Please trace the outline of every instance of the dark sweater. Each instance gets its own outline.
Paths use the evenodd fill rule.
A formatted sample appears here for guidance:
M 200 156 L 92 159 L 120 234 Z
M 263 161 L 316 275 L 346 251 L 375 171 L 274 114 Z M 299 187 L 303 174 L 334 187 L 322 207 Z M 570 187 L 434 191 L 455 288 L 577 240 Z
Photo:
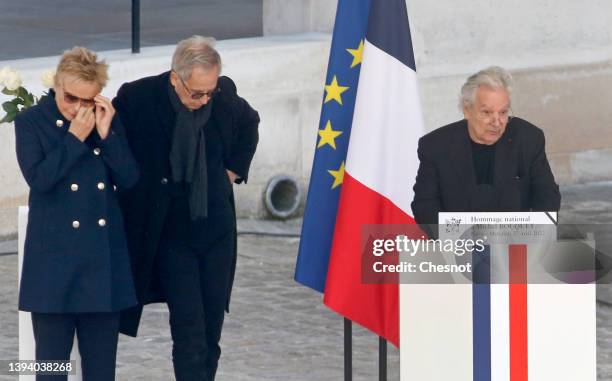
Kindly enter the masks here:
M 486 184 L 493 185 L 495 160 L 495 144 L 489 145 L 479 144 L 471 141 L 472 155 L 474 168 L 474 172 L 476 176 L 476 185 Z

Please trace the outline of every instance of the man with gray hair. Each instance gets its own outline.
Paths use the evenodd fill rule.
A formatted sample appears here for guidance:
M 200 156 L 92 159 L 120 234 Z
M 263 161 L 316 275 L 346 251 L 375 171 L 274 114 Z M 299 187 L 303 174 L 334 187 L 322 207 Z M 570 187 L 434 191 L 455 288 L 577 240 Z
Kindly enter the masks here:
M 124 84 L 119 90 L 113 103 L 126 128 L 127 139 L 141 170 L 141 179 L 131 190 L 118 192 L 125 220 L 126 233 L 139 306 L 122 313 L 121 332 L 136 336 L 143 305 L 158 302 L 167 302 L 169 311 L 174 370 L 177 381 L 214 380 L 220 353 L 219 343 L 225 311 L 228 307 L 236 264 L 236 223 L 232 184 L 246 182 L 250 166 L 258 141 L 259 116 L 244 99 L 238 96 L 234 82 L 228 77 L 220 76 L 221 60 L 210 39 L 195 35 L 178 43 L 172 61 L 172 69 L 159 75 Z
M 433 227 L 438 221 L 438 212 L 533 211 L 558 211 L 560 206 L 560 194 L 545 154 L 545 139 L 542 130 L 522 119 L 511 116 L 511 94 L 513 82 L 511 75 L 504 68 L 490 67 L 470 76 L 461 89 L 460 106 L 465 119 L 432 131 L 419 140 L 418 154 L 420 163 L 416 179 L 412 209 L 415 219 L 430 236 L 437 237 L 437 231 Z

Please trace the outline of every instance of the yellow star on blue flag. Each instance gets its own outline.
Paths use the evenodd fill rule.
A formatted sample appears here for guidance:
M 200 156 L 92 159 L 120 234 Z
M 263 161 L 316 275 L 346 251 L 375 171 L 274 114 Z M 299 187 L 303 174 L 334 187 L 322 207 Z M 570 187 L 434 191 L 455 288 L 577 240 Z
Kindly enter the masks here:
M 341 94 L 350 88 L 347 86 L 341 86 L 338 84 L 336 76 L 334 74 L 331 84 L 325 86 L 326 95 L 324 103 L 330 102 L 329 101 L 333 100 L 337 101 L 342 106 L 342 101 Z
M 324 129 L 318 131 L 320 138 L 317 148 L 320 148 L 325 145 L 330 145 L 333 149 L 337 149 L 336 148 L 335 138 L 342 134 L 342 131 L 337 131 L 332 129 L 331 121 L 327 121 L 327 123 Z
M 353 56 L 353 60 L 350 67 L 352 68 L 356 66 L 361 63 L 363 58 L 364 40 L 362 39 L 359 44 L 359 46 L 355 49 L 345 49 Z
M 338 170 L 328 170 L 328 173 L 334 177 L 334 181 L 330 189 L 334 189 L 342 184 L 345 170 L 345 164 L 343 160 Z

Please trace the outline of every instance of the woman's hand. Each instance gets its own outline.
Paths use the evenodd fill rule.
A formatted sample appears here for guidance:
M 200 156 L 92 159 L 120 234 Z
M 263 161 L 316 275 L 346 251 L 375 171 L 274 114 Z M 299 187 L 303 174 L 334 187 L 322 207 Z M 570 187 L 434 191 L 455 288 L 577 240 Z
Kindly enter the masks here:
M 82 142 L 87 138 L 93 129 L 95 125 L 96 121 L 96 117 L 94 114 L 93 108 L 88 108 L 80 107 L 75 118 L 71 122 L 70 127 L 68 131 L 74 135 Z
M 102 95 L 98 95 L 94 98 L 96 110 L 95 115 L 95 123 L 98 133 L 102 139 L 106 139 L 110 131 L 111 124 L 113 117 L 115 114 L 115 110 L 110 100 Z
M 228 169 L 226 169 L 227 174 L 231 183 L 233 184 L 239 177 L 236 173 Z

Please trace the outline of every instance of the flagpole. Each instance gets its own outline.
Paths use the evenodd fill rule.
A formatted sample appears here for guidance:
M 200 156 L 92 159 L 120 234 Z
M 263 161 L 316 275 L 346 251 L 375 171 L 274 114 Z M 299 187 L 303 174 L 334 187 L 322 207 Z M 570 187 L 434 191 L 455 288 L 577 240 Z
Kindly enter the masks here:
M 352 381 L 352 323 L 350 319 L 344 318 L 344 381 Z
M 379 336 L 379 381 L 387 381 L 387 341 L 383 337 Z

